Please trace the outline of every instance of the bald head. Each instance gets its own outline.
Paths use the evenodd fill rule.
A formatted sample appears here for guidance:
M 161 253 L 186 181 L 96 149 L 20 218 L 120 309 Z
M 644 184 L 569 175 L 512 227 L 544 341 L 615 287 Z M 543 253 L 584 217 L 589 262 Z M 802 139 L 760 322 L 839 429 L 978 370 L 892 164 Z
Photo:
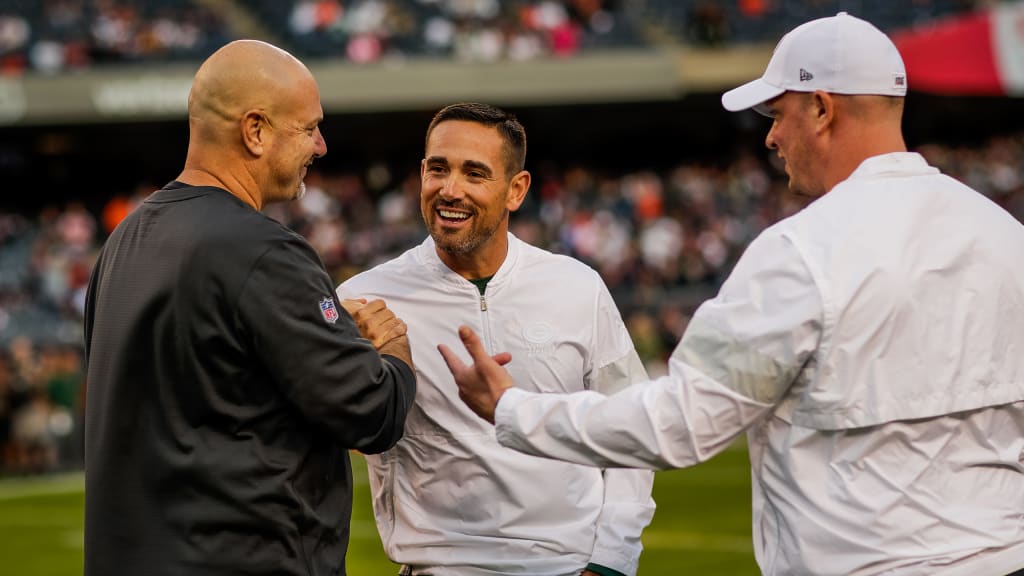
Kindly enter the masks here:
M 199 126 L 203 136 L 218 139 L 220 129 L 224 123 L 235 124 L 247 111 L 255 109 L 274 114 L 288 100 L 289 92 L 300 86 L 308 86 L 313 80 L 311 73 L 300 61 L 287 52 L 270 44 L 255 40 L 239 40 L 230 43 L 219 49 L 204 62 L 195 76 L 188 101 L 188 111 L 193 130 Z
M 304 192 L 302 180 L 311 161 L 326 154 L 326 146 L 318 127 L 323 118 L 316 81 L 307 67 L 289 53 L 268 43 L 254 40 L 240 40 L 229 43 L 210 56 L 201 66 L 195 75 L 188 103 L 190 138 L 185 168 L 179 178 L 183 182 L 224 188 L 258 209 L 268 202 L 294 199 Z

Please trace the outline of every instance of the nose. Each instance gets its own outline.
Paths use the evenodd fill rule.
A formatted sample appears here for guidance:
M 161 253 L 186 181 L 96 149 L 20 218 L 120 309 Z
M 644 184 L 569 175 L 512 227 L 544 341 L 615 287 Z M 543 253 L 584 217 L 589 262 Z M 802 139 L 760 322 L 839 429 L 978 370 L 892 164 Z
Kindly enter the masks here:
M 315 133 L 315 140 L 314 155 L 316 158 L 320 158 L 326 155 L 327 150 L 326 142 L 320 130 L 317 126 Z
M 765 139 L 765 144 L 767 148 L 773 150 L 777 149 L 777 143 L 775 139 L 775 123 L 773 123 Z
M 449 200 L 456 199 L 459 195 L 459 191 L 456 185 L 456 179 L 453 175 L 449 175 L 443 182 L 439 191 L 439 195 L 442 199 Z

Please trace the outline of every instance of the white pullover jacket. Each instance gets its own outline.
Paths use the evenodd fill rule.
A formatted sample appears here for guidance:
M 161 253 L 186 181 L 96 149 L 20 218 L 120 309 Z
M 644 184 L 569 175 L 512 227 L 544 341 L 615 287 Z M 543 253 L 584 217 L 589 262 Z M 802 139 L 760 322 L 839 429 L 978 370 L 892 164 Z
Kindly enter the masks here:
M 895 153 L 868 158 L 849 177 L 804 210 L 766 230 L 749 246 L 716 297 L 700 306 L 670 361 L 669 374 L 652 384 L 632 387 L 610 398 L 585 393 L 564 397 L 530 394 L 513 387 L 500 399 L 495 416 L 500 442 L 525 452 L 604 466 L 686 467 L 709 459 L 747 429 L 753 476 L 753 540 L 757 561 L 766 576 L 873 576 L 1004 575 L 1024 566 L 1024 406 L 1024 227 L 990 200 L 930 166 L 916 153 Z
M 610 294 L 599 275 L 580 261 L 536 248 L 510 234 L 508 255 L 482 296 L 476 286 L 443 265 L 431 238 L 397 258 L 351 278 L 338 288 L 339 298 L 380 298 L 407 324 L 418 381 L 416 402 L 406 421 L 405 436 L 394 448 L 380 455 L 367 455 L 376 522 L 389 559 L 413 567 L 413 573 L 445 576 L 514 574 L 536 576 L 575 576 L 590 562 L 635 575 L 641 550 L 640 535 L 654 514 L 651 472 L 627 469 L 606 470 L 524 455 L 498 445 L 493 426 L 473 414 L 459 398 L 457 388 L 436 346 L 442 343 L 457 351 L 464 351 L 457 334 L 458 325 L 466 324 L 480 334 L 490 354 L 509 351 L 513 359 L 507 367 L 521 388 L 535 392 L 568 392 L 590 390 L 609 395 L 647 377 Z

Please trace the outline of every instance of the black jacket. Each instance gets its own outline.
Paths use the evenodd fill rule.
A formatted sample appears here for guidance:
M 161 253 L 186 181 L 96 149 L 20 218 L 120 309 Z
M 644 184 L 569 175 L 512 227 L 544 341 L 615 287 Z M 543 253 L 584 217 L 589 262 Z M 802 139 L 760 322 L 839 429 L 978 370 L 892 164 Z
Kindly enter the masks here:
M 91 276 L 86 305 L 85 340 L 88 367 L 86 408 L 86 575 L 343 575 L 351 509 L 351 472 L 348 449 L 376 454 L 397 443 L 416 390 L 411 368 L 395 357 L 380 357 L 336 300 L 332 282 L 315 252 L 302 238 L 219 188 L 187 186 L 176 182 L 155 193 L 121 223 L 108 240 Z

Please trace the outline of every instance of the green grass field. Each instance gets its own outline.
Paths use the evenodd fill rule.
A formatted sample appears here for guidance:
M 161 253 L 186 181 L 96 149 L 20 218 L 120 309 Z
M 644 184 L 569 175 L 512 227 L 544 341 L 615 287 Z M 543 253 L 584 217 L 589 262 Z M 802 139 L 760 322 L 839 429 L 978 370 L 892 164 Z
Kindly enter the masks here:
M 658 507 L 654 520 L 644 534 L 645 551 L 641 559 L 639 574 L 643 576 L 749 576 L 759 573 L 753 560 L 750 531 L 750 472 L 745 448 L 740 444 L 709 462 L 693 469 L 657 473 L 654 494 Z M 0 480 L 0 574 L 15 576 L 70 576 L 82 574 L 84 493 L 81 473 L 43 478 Z M 348 557 L 348 573 L 353 576 L 395 576 L 398 568 L 383 555 L 371 514 L 364 461 L 357 456 L 353 458 L 356 486 L 350 549 Z

